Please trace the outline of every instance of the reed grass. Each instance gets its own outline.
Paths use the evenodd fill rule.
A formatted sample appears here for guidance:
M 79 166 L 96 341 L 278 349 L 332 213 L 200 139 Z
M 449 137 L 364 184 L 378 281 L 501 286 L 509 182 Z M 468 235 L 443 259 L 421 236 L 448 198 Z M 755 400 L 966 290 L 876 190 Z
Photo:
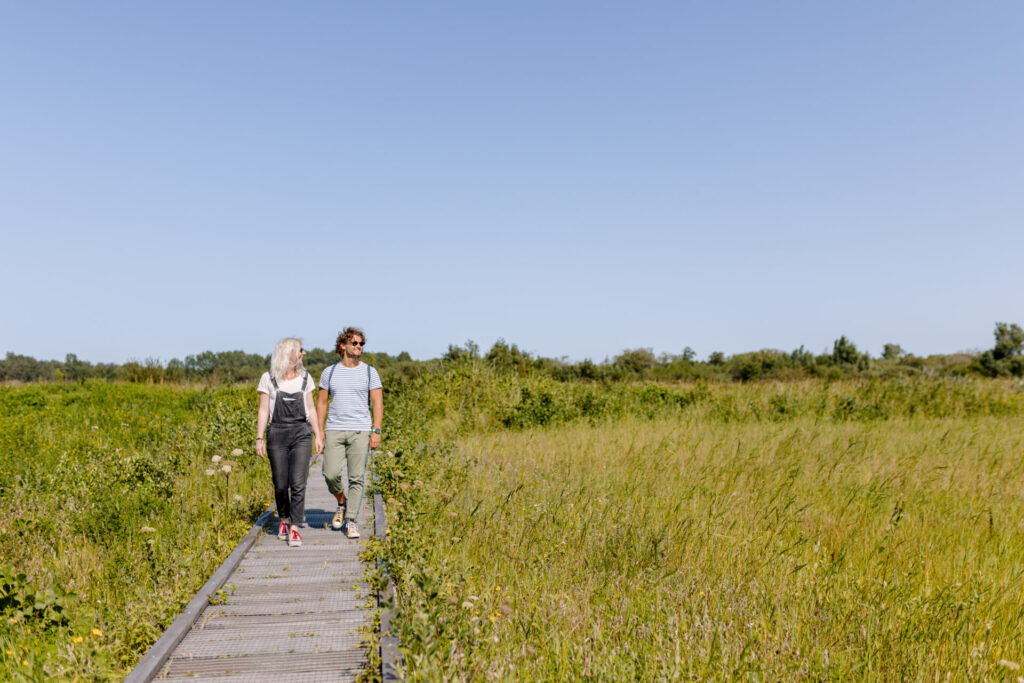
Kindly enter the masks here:
M 409 452 L 388 462 L 395 515 L 390 554 L 399 589 L 399 622 L 411 678 L 423 680 L 645 680 L 710 679 L 1015 680 L 1024 657 L 1024 422 L 1017 384 L 936 382 L 930 386 L 775 384 L 723 388 L 717 398 L 666 409 L 650 417 L 619 415 L 595 424 L 585 419 L 522 429 L 481 429 L 479 419 L 457 436 L 456 447 Z M 890 404 L 900 409 L 864 411 L 854 420 L 841 407 L 849 395 L 861 406 Z M 786 406 L 786 410 L 721 410 L 723 406 Z M 900 396 L 909 389 L 928 401 Z

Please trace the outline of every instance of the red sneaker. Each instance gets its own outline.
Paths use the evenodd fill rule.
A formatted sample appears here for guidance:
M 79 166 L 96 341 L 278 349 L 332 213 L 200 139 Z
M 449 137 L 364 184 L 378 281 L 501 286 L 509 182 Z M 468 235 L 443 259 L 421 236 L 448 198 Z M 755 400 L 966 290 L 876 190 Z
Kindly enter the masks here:
M 287 540 L 288 536 L 289 526 L 287 521 L 281 521 L 279 527 L 277 537 L 281 540 Z
M 291 547 L 300 547 L 302 544 L 302 540 L 301 536 L 298 531 L 297 527 L 292 526 L 290 532 L 288 539 L 288 545 Z

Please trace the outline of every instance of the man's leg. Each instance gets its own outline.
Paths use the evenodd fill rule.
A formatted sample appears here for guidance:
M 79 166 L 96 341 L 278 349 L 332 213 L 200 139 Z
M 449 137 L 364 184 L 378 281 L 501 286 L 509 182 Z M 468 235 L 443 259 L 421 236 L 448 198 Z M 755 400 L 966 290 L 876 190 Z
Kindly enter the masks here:
M 345 492 L 343 474 L 346 456 L 345 437 L 345 432 L 334 430 L 328 430 L 325 435 L 325 444 L 323 460 L 323 473 L 330 493 L 335 496 L 339 504 L 343 503 L 345 499 Z
M 346 519 L 355 521 L 361 508 L 365 485 L 365 476 L 368 462 L 369 448 L 369 431 L 362 431 L 357 433 L 350 433 L 351 437 L 348 441 L 347 460 L 349 480 L 348 503 Z

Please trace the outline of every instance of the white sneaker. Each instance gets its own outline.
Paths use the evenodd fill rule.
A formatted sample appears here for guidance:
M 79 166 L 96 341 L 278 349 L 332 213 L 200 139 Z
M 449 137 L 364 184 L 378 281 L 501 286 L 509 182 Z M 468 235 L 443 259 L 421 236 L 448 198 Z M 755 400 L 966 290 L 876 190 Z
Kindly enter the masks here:
M 288 542 L 289 547 L 300 547 L 302 544 L 302 540 L 301 536 L 298 531 L 298 528 L 293 526 L 290 531 Z
M 353 520 L 347 520 L 344 525 L 344 531 L 345 535 L 349 538 L 359 538 L 360 534 L 356 524 Z
M 287 521 L 282 520 L 280 523 L 277 537 L 281 540 L 288 540 L 288 530 L 289 526 Z
M 344 525 L 344 520 L 346 508 L 346 504 L 342 503 L 337 506 L 337 509 L 332 521 L 332 528 L 339 531 Z

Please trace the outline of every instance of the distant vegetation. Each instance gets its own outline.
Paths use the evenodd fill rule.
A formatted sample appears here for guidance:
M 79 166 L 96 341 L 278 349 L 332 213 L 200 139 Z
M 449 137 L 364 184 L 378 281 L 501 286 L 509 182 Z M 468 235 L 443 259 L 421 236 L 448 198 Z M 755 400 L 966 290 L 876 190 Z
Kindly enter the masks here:
M 831 352 L 815 354 L 801 347 L 792 351 L 765 349 L 728 356 L 716 350 L 700 361 L 695 351 L 687 346 L 680 354 L 656 354 L 649 348 L 629 349 L 598 364 L 589 359 L 574 363 L 534 355 L 500 339 L 485 353 L 471 340 L 460 346 L 451 345 L 441 358 L 422 361 L 413 360 L 408 353 L 366 353 L 366 361 L 393 376 L 410 379 L 437 372 L 452 361 L 482 359 L 498 372 L 546 375 L 558 381 L 588 380 L 597 381 L 643 380 L 652 381 L 708 380 L 717 381 L 795 380 L 813 378 L 945 376 L 1024 377 L 1024 331 L 1019 325 L 1001 322 L 995 324 L 993 348 L 980 353 L 961 353 L 918 357 L 894 343 L 885 344 L 878 358 L 860 349 L 844 335 L 835 340 Z M 237 351 L 205 352 L 164 362 L 157 359 L 133 360 L 123 364 L 91 363 L 69 353 L 64 360 L 41 360 L 9 352 L 0 362 L 0 382 L 82 382 L 97 379 L 159 384 L 255 382 L 269 365 L 269 357 Z M 314 347 L 306 356 L 306 367 L 315 374 L 338 359 L 334 352 Z

